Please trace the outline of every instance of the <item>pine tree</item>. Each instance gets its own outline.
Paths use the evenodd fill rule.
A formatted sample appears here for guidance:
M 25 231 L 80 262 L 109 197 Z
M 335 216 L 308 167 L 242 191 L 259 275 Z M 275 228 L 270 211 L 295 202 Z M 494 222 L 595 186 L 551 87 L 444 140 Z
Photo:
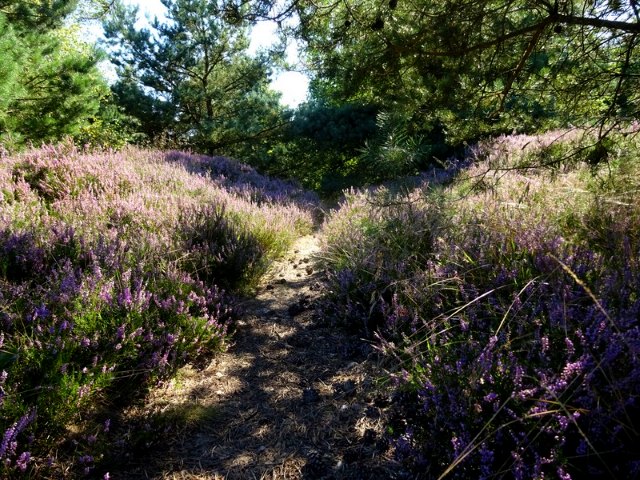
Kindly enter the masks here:
M 5 2 L 0 0 L 0 142 L 7 148 L 15 148 L 28 143 L 55 142 L 67 136 L 74 136 L 98 110 L 101 98 L 109 92 L 96 66 L 100 56 L 94 47 L 81 41 L 76 27 L 64 24 L 65 19 L 75 7 L 76 1 Z
M 248 24 L 237 11 L 220 2 L 203 0 L 161 0 L 167 9 L 166 20 L 154 20 L 149 28 L 136 29 L 137 9 L 118 4 L 104 25 L 105 33 L 110 49 L 111 61 L 119 68 L 120 80 L 113 89 L 127 113 L 139 118 L 142 123 L 155 117 L 153 123 L 147 125 L 149 136 L 153 139 L 162 136 L 168 137 L 177 145 L 190 147 L 209 153 L 232 153 L 240 151 L 247 142 L 257 142 L 278 128 L 280 117 L 278 95 L 268 88 L 271 58 L 248 56 Z

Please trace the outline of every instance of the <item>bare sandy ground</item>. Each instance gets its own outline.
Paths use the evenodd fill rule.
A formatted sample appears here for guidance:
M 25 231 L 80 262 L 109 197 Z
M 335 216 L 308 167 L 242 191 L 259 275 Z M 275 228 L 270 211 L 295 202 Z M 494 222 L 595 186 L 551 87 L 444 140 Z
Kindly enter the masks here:
M 365 342 L 323 322 L 313 307 L 320 294 L 322 275 L 313 259 L 320 249 L 318 236 L 310 235 L 299 239 L 286 257 L 275 263 L 264 279 L 256 296 L 242 303 L 244 314 L 238 322 L 229 351 L 216 357 L 206 369 L 199 371 L 189 367 L 182 369 L 174 380 L 153 392 L 140 415 L 148 419 L 165 419 L 168 434 L 149 438 L 147 452 L 131 452 L 120 473 L 112 472 L 111 478 L 216 479 L 377 479 L 398 478 L 399 467 L 392 461 L 384 436 L 378 384 L 382 374 L 375 350 Z

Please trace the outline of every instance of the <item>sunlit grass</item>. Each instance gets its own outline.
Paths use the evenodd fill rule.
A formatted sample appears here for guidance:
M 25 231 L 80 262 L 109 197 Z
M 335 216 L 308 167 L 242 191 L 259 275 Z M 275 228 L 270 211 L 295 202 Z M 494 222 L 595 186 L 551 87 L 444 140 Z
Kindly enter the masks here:
M 475 147 L 471 160 L 446 189 L 429 184 L 391 198 L 386 191 L 350 193 L 342 207 L 331 214 L 325 228 L 327 241 L 325 257 L 331 278 L 326 308 L 335 320 L 377 335 L 381 350 L 396 362 L 394 405 L 387 429 L 398 459 L 428 478 L 584 478 L 626 478 L 637 474 L 638 460 L 634 453 L 640 427 L 637 422 L 640 363 L 638 356 L 640 297 L 640 203 L 633 199 L 640 187 L 639 138 L 621 135 L 610 149 L 607 161 L 589 163 L 593 140 L 555 131 L 542 137 L 508 136 Z
M 228 325 L 234 315 L 234 294 L 250 291 L 273 258 L 280 257 L 296 237 L 311 230 L 316 199 L 291 183 L 263 177 L 253 169 L 228 159 L 130 148 L 117 152 L 84 152 L 69 144 L 33 149 L 22 154 L 3 158 L 0 167 L 0 446 L 0 476 L 53 475 L 57 468 L 71 468 L 79 474 L 92 473 L 108 444 L 125 440 L 113 437 L 106 415 L 120 402 L 141 394 L 155 381 L 170 376 L 181 364 L 204 359 L 226 348 Z M 209 408 L 168 412 L 171 421 L 195 422 L 212 413 Z

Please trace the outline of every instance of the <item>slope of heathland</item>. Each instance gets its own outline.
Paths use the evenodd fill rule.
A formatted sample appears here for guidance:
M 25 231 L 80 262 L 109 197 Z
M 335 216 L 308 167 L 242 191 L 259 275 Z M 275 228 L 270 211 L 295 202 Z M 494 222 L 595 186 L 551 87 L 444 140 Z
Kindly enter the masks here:
M 605 148 L 582 131 L 500 137 L 474 146 L 462 160 L 450 159 L 445 167 L 402 182 L 347 193 L 318 226 L 318 201 L 291 184 L 259 176 L 253 169 L 229 160 L 181 153 L 134 150 L 100 154 L 82 153 L 70 146 L 50 147 L 3 159 L 1 170 L 0 291 L 3 472 L 10 476 L 101 476 L 120 478 L 634 478 L 639 475 L 640 309 L 640 143 L 632 130 L 613 135 Z
M 2 475 L 32 474 L 41 477 L 57 474 L 91 472 L 112 443 L 125 441 L 112 436 L 114 417 L 121 407 L 187 362 L 208 362 L 211 355 L 227 348 L 229 321 L 236 315 L 233 294 L 252 289 L 272 259 L 282 255 L 297 236 L 311 232 L 316 198 L 296 188 L 293 184 L 260 176 L 253 169 L 230 160 L 181 153 L 126 149 L 118 153 L 86 153 L 69 144 L 30 150 L 22 154 L 2 158 L 0 169 L 0 425 L 3 435 L 0 451 Z
M 614 138 L 606 148 L 588 135 L 575 131 L 532 136 L 506 136 L 475 146 L 461 163 L 450 162 L 456 178 L 440 174 L 425 177 L 421 186 L 404 191 L 385 188 L 350 193 L 341 208 L 329 215 L 324 230 L 329 278 L 325 310 L 339 322 L 376 336 L 381 353 L 393 363 L 393 402 L 387 414 L 387 436 L 398 458 L 419 478 L 638 478 L 638 431 L 640 380 L 640 170 L 638 138 L 629 130 Z M 447 185 L 432 181 L 444 177 Z

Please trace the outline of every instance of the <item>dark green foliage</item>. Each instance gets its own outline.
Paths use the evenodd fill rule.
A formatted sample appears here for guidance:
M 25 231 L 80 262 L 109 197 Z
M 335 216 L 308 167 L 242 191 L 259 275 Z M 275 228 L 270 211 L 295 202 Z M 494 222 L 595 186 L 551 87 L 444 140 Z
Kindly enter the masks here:
M 363 169 L 359 156 L 367 141 L 375 135 L 377 107 L 373 105 L 349 104 L 334 106 L 322 103 L 306 103 L 295 110 L 292 118 L 282 137 L 282 141 L 270 150 L 267 161 L 263 167 L 277 174 L 296 177 L 306 186 L 324 191 L 326 193 L 337 192 L 348 186 L 366 181 L 369 177 Z
M 145 92 L 135 79 L 131 70 L 125 70 L 116 83 L 111 87 L 115 103 L 128 115 L 138 120 L 138 132 L 142 135 L 145 140 L 154 141 L 159 136 L 168 130 L 172 118 L 175 114 L 175 108 L 168 102 L 163 101 Z
M 441 124 L 423 125 L 399 112 L 382 111 L 378 105 L 353 103 L 337 105 L 319 101 L 304 104 L 293 112 L 293 116 L 279 143 L 270 149 L 267 162 L 263 162 L 260 166 L 276 174 L 296 177 L 308 187 L 318 189 L 326 194 L 335 194 L 348 187 L 365 185 L 415 174 L 432 166 L 452 153 L 452 149 L 448 146 L 444 128 Z
M 44 30 L 53 29 L 61 26 L 65 18 L 72 13 L 78 4 L 78 0 L 46 0 L 40 1 L 18 0 L 0 0 L 0 10 L 11 23 L 21 28 L 32 30 Z
M 361 162 L 366 169 L 369 179 L 379 182 L 389 180 L 408 175 L 413 175 L 438 165 L 454 150 L 447 143 L 445 131 L 441 123 L 427 129 L 398 112 L 380 112 L 377 117 L 377 126 L 376 135 L 368 142 L 361 156 Z
M 125 109 L 117 105 L 113 95 L 109 94 L 102 97 L 99 109 L 94 117 L 89 118 L 78 134 L 74 135 L 74 139 L 77 144 L 101 148 L 113 148 L 118 149 L 132 143 L 142 143 L 146 138 L 144 134 L 140 133 L 141 127 L 141 123 L 136 116 L 127 114 Z
M 440 124 L 446 128 L 449 143 L 455 144 L 490 134 L 518 131 L 532 131 L 574 123 L 589 124 L 632 117 L 638 114 L 637 10 L 632 1 L 622 1 L 615 5 L 608 1 L 516 2 L 454 0 L 446 2 L 381 2 L 365 0 L 356 4 L 346 3 L 296 1 L 294 6 L 301 20 L 293 32 L 307 44 L 306 55 L 315 71 L 312 87 L 315 96 L 338 102 L 356 100 L 375 103 L 387 111 L 402 115 L 419 124 L 423 133 Z
M 268 88 L 271 57 L 250 57 L 246 52 L 249 45 L 247 33 L 248 24 L 242 19 L 230 18 L 223 3 L 200 0 L 163 0 L 167 13 L 167 20 L 162 22 L 155 20 L 149 29 L 135 27 L 137 10 L 116 3 L 104 26 L 112 62 L 118 67 L 121 79 L 114 87 L 116 98 L 127 114 L 139 119 L 145 134 L 151 141 L 166 140 L 172 145 L 193 148 L 208 153 L 243 154 L 252 149 L 245 144 L 261 142 L 275 131 L 282 121 L 277 94 Z
M 100 56 L 95 49 L 80 40 L 74 26 L 63 26 L 63 22 L 74 6 L 75 2 L 57 1 L 53 2 L 13 2 L 9 5 L 0 4 L 0 86 L 0 142 L 10 149 L 21 146 L 29 142 L 35 143 L 57 141 L 64 137 L 77 135 L 87 119 L 97 112 L 101 96 L 106 93 L 106 86 L 95 66 Z
M 54 41 L 49 47 L 53 53 L 49 54 L 45 51 L 37 52 L 31 57 L 39 67 L 29 73 L 24 97 L 15 98 L 15 112 L 13 116 L 14 130 L 23 137 L 35 141 L 50 141 L 60 139 L 67 135 L 74 135 L 86 121 L 86 119 L 97 111 L 100 95 L 100 78 L 95 68 L 97 57 L 93 55 L 56 55 L 60 46 Z
M 8 119 L 8 109 L 11 102 L 12 94 L 20 85 L 20 64 L 25 54 L 24 50 L 19 43 L 18 38 L 15 31 L 4 15 L 0 12 L 0 135 L 3 130 L 2 126 Z
M 378 110 L 377 106 L 369 105 L 347 104 L 339 106 L 333 106 L 312 103 L 303 105 L 295 112 L 295 116 L 289 129 L 289 134 L 291 138 L 303 137 L 308 138 L 321 148 L 333 148 L 337 145 L 348 150 L 355 150 L 361 147 L 364 140 L 371 137 L 375 130 L 375 116 Z

